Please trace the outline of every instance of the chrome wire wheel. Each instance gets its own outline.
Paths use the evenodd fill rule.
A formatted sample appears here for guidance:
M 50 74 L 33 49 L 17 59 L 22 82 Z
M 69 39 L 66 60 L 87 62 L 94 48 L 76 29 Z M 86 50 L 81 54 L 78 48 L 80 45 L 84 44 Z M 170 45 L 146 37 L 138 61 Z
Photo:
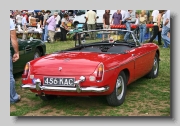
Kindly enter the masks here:
M 39 49 L 36 49 L 34 55 L 34 59 L 41 57 L 41 53 L 40 53 Z
M 159 57 L 158 53 L 156 53 L 154 59 L 152 66 L 152 68 L 150 72 L 145 76 L 148 78 L 156 78 L 158 76 L 159 70 Z
M 156 75 L 158 71 L 158 60 L 156 56 L 154 59 L 154 63 L 153 67 L 154 75 Z
M 122 76 L 119 76 L 116 83 L 116 95 L 118 100 L 120 100 L 122 98 L 124 91 L 124 81 Z
M 116 81 L 114 85 L 114 89 L 112 93 L 108 95 L 107 95 L 106 99 L 107 97 L 107 101 L 110 106 L 118 106 L 122 104 L 123 104 L 123 103 L 125 99 L 127 88 L 127 80 L 128 82 L 127 77 L 128 77 L 125 73 L 124 71 L 121 71 L 117 77 Z
M 38 52 L 37 51 L 34 55 L 34 59 L 41 57 L 40 56 Z

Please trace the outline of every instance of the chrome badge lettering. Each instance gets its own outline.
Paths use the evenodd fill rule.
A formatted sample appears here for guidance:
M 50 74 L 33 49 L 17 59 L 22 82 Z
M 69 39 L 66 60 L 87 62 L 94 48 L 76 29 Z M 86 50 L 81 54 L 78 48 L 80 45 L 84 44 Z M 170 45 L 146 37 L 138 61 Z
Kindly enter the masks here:
M 62 69 L 62 67 L 59 67 L 59 71 L 63 70 Z

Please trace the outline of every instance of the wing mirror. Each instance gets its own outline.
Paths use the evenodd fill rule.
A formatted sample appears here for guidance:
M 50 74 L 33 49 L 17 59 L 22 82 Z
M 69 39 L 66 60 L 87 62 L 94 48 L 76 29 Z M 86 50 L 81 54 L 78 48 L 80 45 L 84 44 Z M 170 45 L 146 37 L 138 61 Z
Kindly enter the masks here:
M 98 19 L 99 17 L 100 16 L 95 17 Z

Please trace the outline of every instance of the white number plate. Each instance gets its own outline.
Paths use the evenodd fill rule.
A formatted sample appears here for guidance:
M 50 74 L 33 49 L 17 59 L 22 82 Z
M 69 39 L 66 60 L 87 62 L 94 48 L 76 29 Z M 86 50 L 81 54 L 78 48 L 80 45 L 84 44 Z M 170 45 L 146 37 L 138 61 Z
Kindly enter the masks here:
M 75 86 L 75 83 L 74 85 L 75 78 L 67 78 L 53 77 L 44 77 L 44 85 L 47 86 Z

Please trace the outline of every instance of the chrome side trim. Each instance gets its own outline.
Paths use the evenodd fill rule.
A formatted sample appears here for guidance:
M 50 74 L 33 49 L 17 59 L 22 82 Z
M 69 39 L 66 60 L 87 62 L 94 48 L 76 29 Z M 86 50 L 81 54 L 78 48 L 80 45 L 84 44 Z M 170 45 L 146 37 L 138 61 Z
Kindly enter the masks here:
M 148 54 L 156 50 L 152 50 L 152 51 L 146 53 L 140 56 L 138 56 L 135 58 L 124 63 L 116 66 L 107 70 L 104 71 L 107 72 L 111 70 L 115 69 L 128 63 L 133 61 L 133 63 L 135 59 L 136 60 L 138 58 L 143 57 L 143 56 Z

